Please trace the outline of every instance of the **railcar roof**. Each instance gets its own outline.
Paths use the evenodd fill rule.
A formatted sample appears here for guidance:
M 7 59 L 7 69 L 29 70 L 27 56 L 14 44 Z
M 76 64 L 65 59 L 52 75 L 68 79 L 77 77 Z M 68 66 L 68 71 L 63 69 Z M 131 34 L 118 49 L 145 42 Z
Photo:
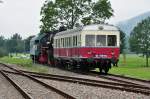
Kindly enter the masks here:
M 118 31 L 118 28 L 115 26 L 107 24 L 91 24 L 93 25 L 89 25 L 77 28 L 64 31 L 57 33 L 56 36 L 60 35 L 73 33 L 81 31 L 99 31 L 97 30 L 102 31 Z
M 84 26 L 82 30 L 93 30 L 98 31 L 96 30 L 109 31 L 118 31 L 118 28 L 115 26 L 107 24 L 92 24 L 94 25 L 90 25 Z

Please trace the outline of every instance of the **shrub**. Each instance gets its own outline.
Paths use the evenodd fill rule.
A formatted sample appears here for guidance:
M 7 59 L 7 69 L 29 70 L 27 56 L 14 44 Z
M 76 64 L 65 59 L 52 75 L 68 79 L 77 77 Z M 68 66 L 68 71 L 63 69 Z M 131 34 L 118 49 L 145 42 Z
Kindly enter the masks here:
M 3 48 L 0 48 L 0 57 L 7 56 L 8 54 L 7 50 Z

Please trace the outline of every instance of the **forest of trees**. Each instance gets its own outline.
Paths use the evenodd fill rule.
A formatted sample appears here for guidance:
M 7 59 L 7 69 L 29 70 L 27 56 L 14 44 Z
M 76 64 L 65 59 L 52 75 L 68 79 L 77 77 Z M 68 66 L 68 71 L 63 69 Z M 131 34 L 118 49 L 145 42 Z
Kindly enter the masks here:
M 23 40 L 21 36 L 17 33 L 13 35 L 12 36 L 10 39 L 7 39 L 2 36 L 0 36 L 0 46 L 1 44 L 0 49 L 0 57 L 7 55 L 10 53 L 21 53 L 26 52 L 24 53 L 29 52 L 30 47 L 30 43 L 29 43 L 31 39 L 33 36 L 28 37 L 28 38 Z
M 131 51 L 136 53 L 139 54 L 143 54 L 143 56 L 146 56 L 146 66 L 148 66 L 148 59 L 150 55 L 150 17 L 149 17 L 145 19 L 141 22 L 137 24 L 137 25 L 133 30 L 130 35 L 129 44 L 130 42 L 130 49 Z

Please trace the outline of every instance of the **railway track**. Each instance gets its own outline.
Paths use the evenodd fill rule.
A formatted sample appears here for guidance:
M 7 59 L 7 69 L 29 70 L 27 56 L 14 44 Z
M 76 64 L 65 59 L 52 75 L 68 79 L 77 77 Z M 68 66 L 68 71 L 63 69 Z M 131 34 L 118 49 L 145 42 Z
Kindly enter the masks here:
M 148 83 L 150 84 L 150 80 L 145 80 L 133 78 L 124 76 L 112 74 L 107 74 L 110 76 L 122 78 L 130 80 L 137 81 L 141 82 Z
M 65 76 L 55 75 L 49 74 L 39 73 L 24 71 L 23 72 L 28 74 L 34 77 L 39 78 L 54 80 L 60 81 L 64 81 L 68 82 L 81 84 L 89 86 L 99 87 L 108 88 L 120 90 L 125 91 L 131 92 L 140 93 L 147 95 L 150 95 L 150 88 L 142 85 L 136 84 L 118 83 L 110 82 L 95 80 L 87 79 L 72 77 Z M 11 74 L 17 74 L 18 76 L 18 73 L 6 71 L 5 72 L 13 73 Z
M 150 88 L 150 82 L 147 80 L 138 79 L 129 77 L 127 77 L 119 75 L 110 74 L 106 75 L 99 75 L 99 73 L 97 72 L 93 72 L 93 71 L 88 74 L 94 76 L 95 76 L 109 80 L 115 81 L 123 83 L 131 84 L 135 85 L 139 85 L 146 86 Z
M 34 99 L 26 92 L 16 83 L 3 71 L 0 71 L 1 74 L 14 86 L 22 95 L 25 99 Z
M 31 80 L 35 82 L 48 89 L 55 92 L 63 97 L 63 98 L 68 99 L 76 99 L 76 98 L 58 89 L 43 82 L 34 77 L 31 76 L 20 71 L 5 64 L 1 64 L 0 62 L 0 65 L 4 65 L 3 66 L 8 68 L 12 70 L 16 73 L 25 77 L 26 77 Z M 0 70 L 0 73 L 10 82 L 11 82 L 12 85 L 22 94 L 25 99 L 32 99 L 34 98 L 25 91 L 24 90 L 24 89 L 19 86 L 13 79 L 10 79 L 12 78 L 7 75 L 11 73 L 9 72 L 13 72 L 12 71 L 6 72 L 6 70 Z
M 54 75 L 50 74 L 38 73 L 26 71 L 21 71 L 15 70 L 15 72 L 10 71 L 6 71 L 4 70 L 3 72 L 19 75 L 28 76 L 26 77 L 32 78 L 38 80 L 38 78 L 48 79 L 60 81 L 64 81 L 68 82 L 81 84 L 89 86 L 100 87 L 120 90 L 129 92 L 140 93 L 146 95 L 150 95 L 150 88 L 143 85 L 133 83 L 129 83 L 125 82 L 127 83 L 113 82 L 108 82 L 96 80 L 86 79 L 74 77 L 63 76 L 61 75 L 62 76 L 58 75 Z M 10 68 L 9 65 L 8 67 Z

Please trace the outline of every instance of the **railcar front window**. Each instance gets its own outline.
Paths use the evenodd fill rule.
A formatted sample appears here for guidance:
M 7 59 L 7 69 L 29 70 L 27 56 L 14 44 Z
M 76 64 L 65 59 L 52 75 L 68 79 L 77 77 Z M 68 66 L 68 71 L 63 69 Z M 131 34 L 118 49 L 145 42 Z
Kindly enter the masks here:
M 108 46 L 117 46 L 117 39 L 116 35 L 108 35 Z
M 106 46 L 106 35 L 97 35 L 96 40 L 96 46 Z
M 87 46 L 95 46 L 95 35 L 86 35 L 86 43 L 85 41 L 86 45 Z

